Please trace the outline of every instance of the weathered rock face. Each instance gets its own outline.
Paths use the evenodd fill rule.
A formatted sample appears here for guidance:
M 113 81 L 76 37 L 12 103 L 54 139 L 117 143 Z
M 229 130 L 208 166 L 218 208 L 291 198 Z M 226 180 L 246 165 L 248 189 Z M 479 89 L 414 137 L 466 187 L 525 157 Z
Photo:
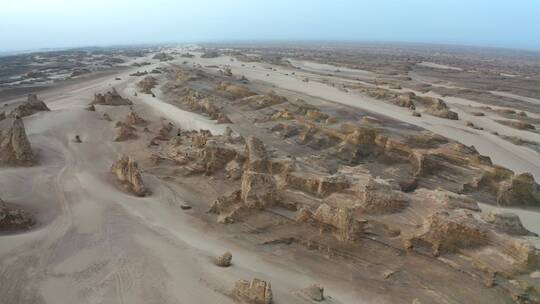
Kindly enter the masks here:
M 407 247 L 420 247 L 427 244 L 431 246 L 433 255 L 437 256 L 441 253 L 450 252 L 454 252 L 464 248 L 472 248 L 476 246 L 487 245 L 487 237 L 486 233 L 481 227 L 479 223 L 468 210 L 457 210 L 449 212 L 437 212 L 426 219 L 423 226 L 417 234 L 408 240 L 406 240 Z
M 337 176 L 331 176 L 298 172 L 289 172 L 286 176 L 285 180 L 288 187 L 306 192 L 320 197 L 324 197 L 336 192 L 346 189 L 350 186 L 349 182 L 344 178 Z
M 356 189 L 359 199 L 357 205 L 367 213 L 377 214 L 397 212 L 407 207 L 408 203 L 401 193 L 394 188 L 386 181 L 370 178 L 367 183 L 361 183 Z
M 273 300 L 272 290 L 270 284 L 262 280 L 254 278 L 251 282 L 244 280 L 237 281 L 234 286 L 233 295 L 242 300 L 248 303 L 253 304 L 271 304 Z
M 519 205 L 540 206 L 540 187 L 536 183 L 532 175 L 528 173 L 525 173 L 513 176 L 512 178 L 501 183 L 499 185 L 497 196 L 497 203 L 501 205 Z
M 114 106 L 126 105 L 130 105 L 134 104 L 129 100 L 130 99 L 124 98 L 117 92 L 115 88 L 114 88 L 110 91 L 104 94 L 95 94 L 92 103 L 93 104 L 107 105 Z
M 268 156 L 264 145 L 262 141 L 255 137 L 251 137 L 246 140 L 246 152 L 248 160 L 245 166 L 245 170 L 257 172 L 268 172 Z
M 15 108 L 9 115 L 11 117 L 22 117 L 29 116 L 35 113 L 42 111 L 51 111 L 44 102 L 38 98 L 36 94 L 29 94 L 28 97 L 27 102 L 24 103 Z
M 138 196 L 144 196 L 148 194 L 148 190 L 144 186 L 140 172 L 137 162 L 128 156 L 124 155 L 115 162 L 111 167 L 111 171 L 113 175 L 127 190 L 133 193 Z
M 29 141 L 26 134 L 23 122 L 21 118 L 17 118 L 13 119 L 11 118 L 0 121 L 0 164 L 11 165 L 31 165 L 34 163 L 35 157 Z
M 496 229 L 502 232 L 507 233 L 513 235 L 537 235 L 524 228 L 519 217 L 515 213 L 501 212 L 490 212 L 482 215 L 482 219 L 488 223 L 494 225 Z
M 312 221 L 322 229 L 333 233 L 339 241 L 354 241 L 359 237 L 363 230 L 363 223 L 356 220 L 351 209 L 339 207 L 332 207 L 323 203 L 317 209 L 314 213 L 306 209 L 301 209 L 295 219 L 299 222 L 308 222 Z
M 272 206 L 275 202 L 277 198 L 277 188 L 275 180 L 273 176 L 269 174 L 250 171 L 245 171 L 242 177 L 241 186 L 241 199 L 244 205 L 249 208 L 264 208 Z
M 28 229 L 33 225 L 34 221 L 25 211 L 18 209 L 8 208 L 4 202 L 4 201 L 0 199 L 0 231 L 11 231 L 15 230 Z
M 458 120 L 458 114 L 455 112 L 451 111 L 445 103 L 440 99 L 433 99 L 433 103 L 426 109 L 426 113 L 442 118 L 453 120 Z

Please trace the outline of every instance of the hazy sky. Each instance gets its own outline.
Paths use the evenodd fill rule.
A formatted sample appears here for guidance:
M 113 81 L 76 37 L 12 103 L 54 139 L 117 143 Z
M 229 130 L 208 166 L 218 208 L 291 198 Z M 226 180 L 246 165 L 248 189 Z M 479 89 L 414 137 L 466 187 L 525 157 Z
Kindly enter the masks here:
M 137 43 L 265 39 L 342 40 L 418 42 L 494 46 L 535 49 L 540 49 L 540 0 L 277 0 L 79 0 L 0 0 L 0 51 L 7 51 L 42 48 Z

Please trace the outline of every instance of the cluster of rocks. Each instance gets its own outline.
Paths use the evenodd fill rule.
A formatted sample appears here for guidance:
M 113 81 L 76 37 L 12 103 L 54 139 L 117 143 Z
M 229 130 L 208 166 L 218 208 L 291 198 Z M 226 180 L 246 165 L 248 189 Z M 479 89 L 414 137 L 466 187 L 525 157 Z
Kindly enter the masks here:
M 14 109 L 12 111 L 8 116 L 13 118 L 20 117 L 25 117 L 41 111 L 51 111 L 48 107 L 43 101 L 38 98 L 36 94 L 29 94 L 26 102 L 18 106 Z
M 94 95 L 94 99 L 91 104 L 96 105 L 106 105 L 113 106 L 128 105 L 132 105 L 133 103 L 128 99 L 123 97 L 119 94 L 115 88 L 113 88 L 112 91 L 109 91 L 104 94 L 99 93 Z
M 35 155 L 26 134 L 25 128 L 21 117 L 15 118 L 7 118 L 1 121 L 0 122 L 0 164 L 7 165 L 32 165 L 35 161 Z
M 132 158 L 123 154 L 117 161 L 113 163 L 110 170 L 113 175 L 116 179 L 125 189 L 134 194 L 138 196 L 146 196 L 149 192 L 145 186 L 143 182 L 142 178 L 137 162 Z

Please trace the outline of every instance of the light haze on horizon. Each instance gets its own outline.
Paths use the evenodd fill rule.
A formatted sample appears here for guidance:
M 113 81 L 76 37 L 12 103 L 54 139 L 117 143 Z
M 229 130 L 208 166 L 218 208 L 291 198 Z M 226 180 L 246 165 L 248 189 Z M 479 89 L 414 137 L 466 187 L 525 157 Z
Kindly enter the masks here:
M 338 40 L 454 44 L 540 50 L 540 0 L 521 0 L 517 1 L 501 0 L 341 0 L 327 1 L 311 0 L 200 0 L 196 1 L 176 0 L 0 0 L 0 52 L 52 48 L 150 43 L 243 40 Z

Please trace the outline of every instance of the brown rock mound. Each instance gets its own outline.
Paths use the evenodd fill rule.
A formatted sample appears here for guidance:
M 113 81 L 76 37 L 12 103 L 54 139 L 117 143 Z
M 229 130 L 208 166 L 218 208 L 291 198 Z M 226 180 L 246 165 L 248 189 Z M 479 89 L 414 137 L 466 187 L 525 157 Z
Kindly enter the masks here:
M 111 167 L 111 172 L 116 179 L 129 191 L 133 193 L 138 196 L 144 196 L 148 194 L 148 192 L 143 183 L 139 168 L 137 162 L 128 156 L 124 155 L 115 162 Z
M 51 111 L 44 102 L 38 98 L 36 94 L 29 94 L 26 102 L 22 104 L 17 107 L 10 113 L 9 117 L 22 117 L 29 116 L 40 111 Z
M 35 157 L 29 141 L 28 140 L 23 122 L 21 118 L 17 118 L 13 119 L 11 118 L 0 121 L 0 164 L 15 165 L 31 165 L 34 163 Z
M 240 280 L 235 283 L 233 291 L 233 295 L 239 299 L 251 304 L 271 304 L 273 300 L 271 285 L 265 281 L 254 278 L 251 282 L 244 280 Z
M 111 106 L 130 105 L 134 104 L 129 100 L 130 99 L 124 98 L 117 92 L 115 88 L 114 88 L 110 91 L 104 94 L 96 94 L 94 95 L 94 99 L 91 104 L 109 105 Z

